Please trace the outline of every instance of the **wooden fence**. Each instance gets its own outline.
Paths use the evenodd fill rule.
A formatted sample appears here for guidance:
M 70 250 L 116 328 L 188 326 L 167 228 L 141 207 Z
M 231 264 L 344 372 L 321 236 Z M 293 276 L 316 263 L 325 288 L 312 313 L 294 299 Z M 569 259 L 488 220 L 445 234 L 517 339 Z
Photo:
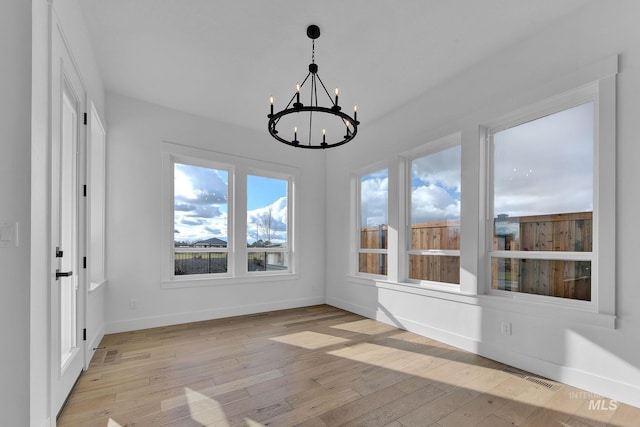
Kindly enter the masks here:
M 360 244 L 362 249 L 387 249 L 388 225 L 378 225 L 380 226 L 362 227 L 360 234 Z M 365 273 L 387 275 L 387 254 L 360 253 L 359 258 L 359 271 Z
M 495 220 L 494 250 L 519 251 L 553 251 L 592 252 L 592 212 L 587 212 L 505 218 Z M 585 261 L 543 260 L 511 258 L 493 258 L 492 263 L 492 288 L 497 289 L 583 300 L 591 300 L 591 262 Z
M 460 250 L 460 226 L 458 220 L 448 222 L 437 222 L 413 224 L 411 234 L 411 248 L 419 250 L 441 249 L 446 250 Z M 409 255 L 409 278 L 420 280 L 424 280 L 458 284 L 460 271 L 459 257 L 455 256 L 429 255 Z M 372 227 L 362 227 L 361 232 L 361 249 L 380 249 L 387 248 L 387 225 Z M 361 253 L 359 259 L 360 272 L 376 274 L 386 274 L 386 255 Z
M 587 212 L 500 218 L 494 221 L 494 250 L 527 251 L 563 251 L 590 252 L 592 248 L 592 212 Z M 492 263 L 492 288 L 576 299 L 590 299 L 590 262 L 580 261 L 537 260 L 509 258 L 495 258 Z M 460 250 L 460 227 L 459 222 L 431 222 L 411 225 L 411 249 L 422 250 Z M 409 278 L 459 284 L 460 265 L 459 257 L 442 255 L 409 255 Z M 362 227 L 360 234 L 360 244 L 363 249 L 387 249 L 387 225 L 372 227 Z M 386 274 L 386 255 L 361 253 L 359 257 L 359 271 L 374 274 Z

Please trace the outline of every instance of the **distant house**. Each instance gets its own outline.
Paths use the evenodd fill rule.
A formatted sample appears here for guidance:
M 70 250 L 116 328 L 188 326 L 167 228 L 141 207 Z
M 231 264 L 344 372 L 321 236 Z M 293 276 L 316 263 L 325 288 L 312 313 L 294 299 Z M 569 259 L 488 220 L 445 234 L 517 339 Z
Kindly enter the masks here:
M 209 239 L 196 242 L 193 246 L 195 247 L 202 248 L 210 248 L 208 247 L 220 248 L 227 247 L 227 242 L 217 238 L 211 238 Z

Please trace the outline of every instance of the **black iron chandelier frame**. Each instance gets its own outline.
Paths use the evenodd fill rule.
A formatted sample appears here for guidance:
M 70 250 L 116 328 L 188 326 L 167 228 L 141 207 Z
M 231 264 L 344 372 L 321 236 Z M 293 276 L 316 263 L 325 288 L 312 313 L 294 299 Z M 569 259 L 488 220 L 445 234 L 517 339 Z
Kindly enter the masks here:
M 353 117 L 343 112 L 338 103 L 339 95 L 337 88 L 333 99 L 318 73 L 318 67 L 315 61 L 315 41 L 320 35 L 320 28 L 315 25 L 310 25 L 307 29 L 307 35 L 312 41 L 312 61 L 308 68 L 309 72 L 301 84 L 297 85 L 296 91 L 284 109 L 274 114 L 273 96 L 271 100 L 271 109 L 268 115 L 268 129 L 271 136 L 282 143 L 298 148 L 317 149 L 323 149 L 341 146 L 352 140 L 357 134 L 359 122 L 357 118 L 357 106 L 354 106 L 354 113 Z M 343 122 L 345 129 L 345 135 L 339 140 L 332 142 L 326 142 L 326 134 L 323 128 L 322 142 L 314 144 L 312 140 L 313 113 L 329 114 L 337 117 Z M 294 132 L 294 138 L 290 140 L 283 138 L 277 130 L 277 126 L 281 118 L 287 115 L 303 113 L 309 112 L 309 133 L 307 143 L 301 143 L 297 137 L 297 127 Z M 300 92 L 307 81 L 310 81 L 310 105 L 305 105 L 300 102 Z M 318 106 L 318 82 L 328 97 L 331 107 Z

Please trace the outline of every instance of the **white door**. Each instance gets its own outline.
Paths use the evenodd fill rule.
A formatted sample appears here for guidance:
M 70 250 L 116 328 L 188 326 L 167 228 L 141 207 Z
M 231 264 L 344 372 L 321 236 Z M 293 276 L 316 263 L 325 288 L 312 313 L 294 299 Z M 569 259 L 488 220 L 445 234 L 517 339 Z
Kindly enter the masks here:
M 52 412 L 57 415 L 83 369 L 85 354 L 82 343 L 82 334 L 84 318 L 84 275 L 80 268 L 80 255 L 79 248 L 81 236 L 80 219 L 79 150 L 85 137 L 84 120 L 85 93 L 82 84 L 55 24 L 52 33 L 51 108 L 51 285 L 51 386 Z

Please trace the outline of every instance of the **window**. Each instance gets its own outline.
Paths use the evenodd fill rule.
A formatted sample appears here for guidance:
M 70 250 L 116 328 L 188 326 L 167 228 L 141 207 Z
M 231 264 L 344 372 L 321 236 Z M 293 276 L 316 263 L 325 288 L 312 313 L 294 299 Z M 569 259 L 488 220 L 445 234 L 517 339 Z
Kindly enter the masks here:
M 453 284 L 460 284 L 460 213 L 461 145 L 456 145 L 411 160 L 409 169 L 410 177 L 410 192 L 409 197 L 410 211 L 410 221 L 408 261 L 408 278 L 412 280 L 441 282 Z
M 174 275 L 228 274 L 228 266 L 229 240 L 229 169 L 213 168 L 181 163 L 174 163 L 174 200 L 173 207 L 174 229 Z
M 247 231 L 248 271 L 288 271 L 289 262 L 288 241 L 289 243 L 288 222 L 289 213 L 288 204 L 288 192 L 289 180 L 253 175 L 247 175 Z
M 90 291 L 95 289 L 106 282 L 105 260 L 106 232 L 105 224 L 106 204 L 106 133 L 95 106 L 91 102 L 91 111 L 89 117 L 89 128 L 87 144 L 87 173 L 88 185 L 87 228 L 89 235 L 88 250 Z
M 388 169 L 384 169 L 359 177 L 359 201 L 358 272 L 380 275 L 387 275 L 387 253 L 388 247 L 387 243 L 388 231 Z
M 592 273 L 594 261 L 594 159 L 596 120 L 596 101 L 592 98 L 529 118 L 516 124 L 494 129 L 490 132 L 492 175 L 492 231 L 493 241 L 490 256 L 491 289 L 496 292 L 510 292 L 586 301 L 592 301 Z
M 299 172 L 296 168 L 166 142 L 162 144 L 163 156 L 163 216 L 162 287 L 199 286 L 244 282 L 273 282 L 297 278 L 294 248 L 294 184 Z
M 550 82 L 543 87 L 518 96 L 524 99 L 536 99 L 535 103 L 515 109 L 511 99 L 460 119 L 460 130 L 399 153 L 396 160 L 392 154 L 384 152 L 384 161 L 358 171 L 352 176 L 350 210 L 352 214 L 350 246 L 354 255 L 349 264 L 350 281 L 359 284 L 374 283 L 378 288 L 501 309 L 506 308 L 531 315 L 569 318 L 576 322 L 615 327 L 616 288 L 616 156 L 616 80 L 619 60 L 617 55 Z M 496 110 L 508 111 L 503 117 L 493 117 Z

